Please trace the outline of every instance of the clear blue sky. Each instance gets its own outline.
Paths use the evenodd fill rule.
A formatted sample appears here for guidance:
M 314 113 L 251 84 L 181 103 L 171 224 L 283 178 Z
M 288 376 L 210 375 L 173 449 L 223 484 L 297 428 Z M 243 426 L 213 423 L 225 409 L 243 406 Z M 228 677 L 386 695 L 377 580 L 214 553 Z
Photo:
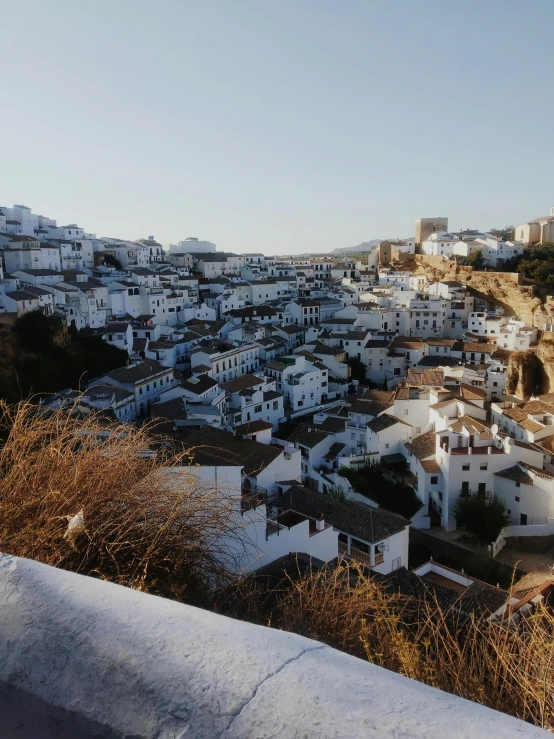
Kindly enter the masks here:
M 194 0 L 20 0 L 2 5 L 3 102 L 0 108 L 0 205 L 23 203 L 62 222 L 74 221 L 99 235 L 135 238 L 153 234 L 164 243 L 194 236 L 215 241 L 220 249 L 277 253 L 330 250 L 375 238 L 412 235 L 417 216 L 449 216 L 451 227 L 499 227 L 545 214 L 554 202 L 554 0 Z

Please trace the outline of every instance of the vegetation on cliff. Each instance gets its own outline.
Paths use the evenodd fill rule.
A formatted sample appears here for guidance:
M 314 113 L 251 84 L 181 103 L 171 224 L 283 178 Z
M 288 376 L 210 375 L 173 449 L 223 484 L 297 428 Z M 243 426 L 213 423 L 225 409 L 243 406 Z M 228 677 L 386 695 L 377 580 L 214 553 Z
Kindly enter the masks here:
M 534 280 L 546 288 L 549 294 L 554 294 L 554 243 L 550 242 L 535 246 L 532 254 L 528 251 L 524 253 L 523 257 L 517 267 L 517 271 Z
M 67 331 L 63 322 L 52 316 L 45 316 L 41 311 L 33 311 L 15 320 L 13 324 L 0 323 L 0 397 L 12 403 L 33 394 L 54 392 L 68 387 L 77 388 L 91 378 L 126 364 L 128 359 L 127 353 L 105 342 L 99 337 L 78 338 L 74 332 Z

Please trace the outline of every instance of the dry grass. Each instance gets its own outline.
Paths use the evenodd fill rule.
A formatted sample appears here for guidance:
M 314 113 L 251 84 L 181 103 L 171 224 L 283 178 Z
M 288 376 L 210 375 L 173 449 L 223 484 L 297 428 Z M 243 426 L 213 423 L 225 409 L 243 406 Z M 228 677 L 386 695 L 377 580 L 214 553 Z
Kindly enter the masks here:
M 5 441 L 0 448 L 0 551 L 37 560 L 50 565 L 105 579 L 134 588 L 189 602 L 202 603 L 227 576 L 219 547 L 222 536 L 233 537 L 229 527 L 229 503 L 225 492 L 199 482 L 190 466 L 190 451 L 177 451 L 154 434 L 151 426 L 114 425 L 108 428 L 97 415 L 77 419 L 66 409 L 46 415 L 28 401 L 13 406 L 0 402 L 0 433 Z M 74 539 L 66 535 L 69 519 L 83 510 L 84 528 Z M 174 466 L 182 466 L 177 475 Z M 144 453 L 155 448 L 154 454 Z
M 356 567 L 348 567 L 288 576 L 277 584 L 247 578 L 239 585 L 232 605 L 222 610 L 232 615 L 304 635 L 424 683 L 515 716 L 549 730 L 554 730 L 554 617 L 545 607 L 517 626 L 499 622 L 489 623 L 474 616 L 461 616 L 454 610 L 445 611 L 431 598 L 422 603 L 391 593 Z
M 485 621 L 441 609 L 432 599 L 420 603 L 391 593 L 353 566 L 298 573 L 282 578 L 247 577 L 231 588 L 227 585 L 217 605 L 212 596 L 228 578 L 221 541 L 234 537 L 240 554 L 241 534 L 225 491 L 199 482 L 190 465 L 190 450 L 177 452 L 148 426 L 105 426 L 97 416 L 76 419 L 66 410 L 43 415 L 28 401 L 12 407 L 0 402 L 0 476 L 0 550 L 178 600 L 216 607 L 229 615 L 302 634 L 425 683 L 513 715 L 550 730 L 554 729 L 554 617 L 545 607 L 517 626 Z M 83 525 L 74 538 L 67 535 L 68 520 L 83 511 Z

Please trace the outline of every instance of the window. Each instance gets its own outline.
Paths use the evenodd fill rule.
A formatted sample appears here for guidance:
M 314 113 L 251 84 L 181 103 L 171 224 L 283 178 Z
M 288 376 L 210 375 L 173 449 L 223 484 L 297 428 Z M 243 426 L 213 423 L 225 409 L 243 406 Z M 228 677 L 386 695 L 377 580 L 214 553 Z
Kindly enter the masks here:
M 520 498 L 519 496 L 515 496 L 515 500 L 516 502 L 520 502 Z
M 519 488 L 521 484 L 519 481 L 516 481 L 515 485 L 517 489 L 518 488 Z
M 430 479 L 430 483 L 433 484 L 433 485 L 438 483 L 438 476 L 432 476 Z
M 481 463 L 480 466 L 480 470 L 487 470 L 488 468 L 488 464 L 486 463 Z
M 462 470 L 466 471 L 470 470 L 470 464 L 468 463 L 462 465 Z
M 388 449 L 389 447 L 389 443 L 385 443 L 385 449 Z
M 407 416 L 409 412 L 409 408 L 408 410 L 407 408 L 403 410 L 403 415 Z
M 442 492 L 439 491 L 438 493 L 438 497 L 441 502 L 443 500 L 443 496 Z

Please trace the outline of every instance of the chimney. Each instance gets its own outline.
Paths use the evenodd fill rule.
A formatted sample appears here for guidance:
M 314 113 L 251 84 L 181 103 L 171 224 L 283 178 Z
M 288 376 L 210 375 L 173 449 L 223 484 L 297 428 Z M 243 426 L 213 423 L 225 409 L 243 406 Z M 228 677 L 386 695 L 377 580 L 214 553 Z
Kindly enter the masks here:
M 321 512 L 318 517 L 316 521 L 316 527 L 317 531 L 322 531 L 325 527 L 325 522 L 323 513 Z

